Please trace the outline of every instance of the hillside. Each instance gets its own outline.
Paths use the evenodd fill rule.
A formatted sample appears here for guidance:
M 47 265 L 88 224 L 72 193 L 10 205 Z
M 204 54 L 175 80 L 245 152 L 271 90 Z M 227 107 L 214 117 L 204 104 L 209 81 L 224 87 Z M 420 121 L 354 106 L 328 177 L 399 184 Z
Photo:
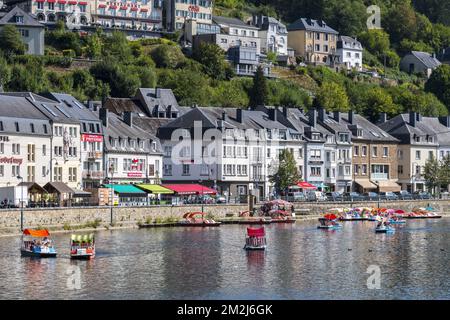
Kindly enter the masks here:
M 382 10 L 381 22 L 383 30 L 370 31 L 366 29 L 366 1 L 360 0 L 217 0 L 216 14 L 235 16 L 245 19 L 256 13 L 270 14 L 288 23 L 298 18 L 298 12 L 305 16 L 323 19 L 342 34 L 357 36 L 365 47 L 364 64 L 382 74 L 384 57 L 387 63 L 386 76 L 390 81 L 382 81 L 357 73 L 337 73 L 325 67 L 274 68 L 274 72 L 279 78 L 266 81 L 267 89 L 264 100 L 267 105 L 279 105 L 308 108 L 312 106 L 324 107 L 328 110 L 355 110 L 373 119 L 381 112 L 387 112 L 392 115 L 410 110 L 418 111 L 426 115 L 435 116 L 447 114 L 450 108 L 450 67 L 444 66 L 428 82 L 424 79 L 398 71 L 400 56 L 411 49 L 436 52 L 450 45 L 450 28 L 446 16 L 435 12 L 446 12 L 446 7 L 440 1 L 376 0 Z M 110 38 L 100 31 L 91 35 L 82 35 L 65 30 L 62 24 L 56 30 L 46 33 L 46 52 L 44 57 L 34 57 L 23 55 L 17 43 L 19 35 L 13 31 L 0 35 L 0 84 L 7 91 L 31 91 L 35 92 L 58 91 L 71 93 L 81 100 L 95 99 L 99 100 L 106 96 L 123 97 L 133 96 L 137 88 L 158 86 L 172 89 L 181 105 L 197 105 L 247 108 L 254 94 L 252 78 L 236 77 L 230 67 L 224 61 L 224 53 L 214 46 L 206 46 L 191 57 L 185 55 L 174 39 L 128 41 L 123 34 L 116 32 Z

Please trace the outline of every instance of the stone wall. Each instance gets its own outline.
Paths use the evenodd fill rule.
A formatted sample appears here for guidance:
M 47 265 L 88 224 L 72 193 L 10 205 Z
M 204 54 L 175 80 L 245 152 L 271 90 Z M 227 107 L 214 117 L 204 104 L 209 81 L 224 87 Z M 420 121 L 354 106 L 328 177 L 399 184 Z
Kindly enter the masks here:
M 111 219 L 111 211 L 109 207 L 74 207 L 72 208 L 30 209 L 24 209 L 24 228 L 30 228 L 43 227 L 53 229 L 59 229 L 79 227 L 88 227 L 97 220 L 98 226 L 102 226 L 109 227 Z M 185 212 L 201 211 L 201 206 L 160 206 L 138 207 L 113 207 L 113 225 L 119 227 L 136 226 L 139 221 L 145 223 L 148 218 L 158 218 L 176 217 L 180 218 Z M 334 202 L 314 203 L 316 202 L 296 203 L 295 208 L 297 215 L 318 215 L 323 213 L 332 208 L 341 207 L 377 207 L 377 201 L 364 203 Z M 450 200 L 441 200 L 415 201 L 381 202 L 379 207 L 385 207 L 405 210 L 410 211 L 415 207 L 425 207 L 429 204 L 444 214 L 450 215 Z M 8 210 L 0 210 L 0 233 L 17 233 L 20 228 L 20 209 L 12 209 Z M 218 218 L 224 217 L 228 214 L 233 214 L 237 216 L 239 212 L 248 210 L 247 204 L 228 204 L 226 205 L 204 205 L 204 211 Z

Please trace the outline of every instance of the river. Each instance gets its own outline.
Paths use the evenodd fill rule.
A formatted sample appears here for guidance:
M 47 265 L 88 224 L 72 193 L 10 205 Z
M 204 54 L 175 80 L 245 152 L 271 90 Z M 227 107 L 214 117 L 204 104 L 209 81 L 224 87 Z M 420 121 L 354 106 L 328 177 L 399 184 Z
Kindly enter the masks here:
M 58 251 L 58 259 L 37 259 L 20 257 L 20 237 L 0 237 L 0 299 L 7 299 L 450 299 L 450 218 L 432 220 L 409 220 L 405 226 L 397 226 L 396 234 L 374 234 L 374 222 L 345 222 L 342 230 L 334 231 L 317 230 L 317 221 L 299 222 L 293 225 L 266 225 L 268 248 L 265 252 L 247 252 L 243 249 L 246 225 L 224 225 L 217 228 L 172 228 L 115 230 L 96 232 L 97 257 L 91 261 L 73 261 L 69 259 L 69 234 L 55 234 L 53 238 Z M 380 267 L 379 289 L 369 289 L 366 282 L 373 273 L 366 273 L 369 266 Z

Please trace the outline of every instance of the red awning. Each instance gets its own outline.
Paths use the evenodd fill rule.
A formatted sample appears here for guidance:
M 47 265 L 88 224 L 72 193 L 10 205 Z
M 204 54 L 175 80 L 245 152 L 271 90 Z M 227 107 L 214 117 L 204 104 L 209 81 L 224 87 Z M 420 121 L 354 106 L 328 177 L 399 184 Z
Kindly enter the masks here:
M 144 12 L 148 12 L 148 9 L 144 8 L 140 8 L 142 9 L 139 11 Z
M 87 5 L 87 2 L 78 2 L 79 5 Z
M 97 7 L 102 8 L 106 8 L 106 5 L 104 4 L 99 4 L 99 6 Z
M 41 230 L 25 229 L 23 232 L 24 235 L 28 235 L 34 237 L 48 237 L 49 235 L 49 234 L 48 230 Z
M 213 194 L 217 194 L 216 190 L 203 186 L 199 184 L 171 184 L 169 185 L 161 185 L 164 187 L 171 190 L 180 195 L 194 195 L 198 194 L 200 195 Z
M 265 231 L 264 227 L 262 227 L 257 229 L 253 228 L 247 228 L 247 235 L 250 237 L 261 237 L 265 236 Z
M 306 189 L 317 189 L 317 187 L 307 182 L 300 182 L 296 184 L 301 188 Z
M 109 8 L 114 10 L 117 9 L 117 6 L 110 6 Z
M 127 10 L 127 6 L 122 6 L 121 5 L 120 10 Z
M 54 3 L 57 1 L 55 0 L 47 0 L 48 3 Z
M 40 3 L 41 2 L 45 2 L 45 0 L 36 0 L 36 2 Z
M 134 11 L 138 11 L 138 8 L 137 7 L 133 7 L 129 10 Z
M 65 4 L 68 2 L 65 0 L 58 0 L 58 4 Z
M 77 1 L 68 1 L 68 4 L 73 5 L 77 4 Z

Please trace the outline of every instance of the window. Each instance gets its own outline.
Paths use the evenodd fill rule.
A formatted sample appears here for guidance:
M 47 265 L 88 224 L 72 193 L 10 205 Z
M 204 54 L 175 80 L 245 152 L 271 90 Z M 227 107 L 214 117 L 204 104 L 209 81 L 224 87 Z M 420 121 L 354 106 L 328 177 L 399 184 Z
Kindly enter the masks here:
M 58 181 L 61 182 L 62 180 L 62 167 L 54 167 L 54 171 L 53 175 L 54 173 L 53 179 L 54 177 L 53 181 L 58 182 Z
M 0 177 L 3 177 L 4 175 L 4 165 L 0 165 Z
M 354 146 L 354 156 L 359 156 L 359 146 Z
M 367 146 L 362 146 L 361 153 L 361 154 L 364 158 L 367 154 Z
M 428 158 L 429 160 L 430 158 L 430 160 L 434 158 L 434 154 L 433 151 L 429 151 Z
M 299 148 L 298 151 L 298 158 L 302 159 L 303 157 L 303 148 Z
M 403 150 L 398 150 L 398 160 L 402 160 L 403 158 Z
M 20 176 L 20 166 L 16 165 L 12 165 L 12 176 L 15 177 Z
M 12 146 L 12 154 L 17 155 L 21 154 L 20 153 L 20 144 L 17 144 L 13 143 Z
M 347 175 L 347 176 L 351 174 L 350 171 L 351 171 L 351 167 L 350 166 L 346 166 L 344 167 L 345 171 L 345 175 Z
M 0 143 L 0 154 L 4 154 L 4 143 L 2 143 L 4 142 Z
M 37 5 L 37 9 L 39 10 L 43 10 L 44 8 L 44 2 L 38 2 Z
M 69 182 L 76 182 L 77 180 L 77 168 L 75 167 L 69 167 Z
M 367 175 L 367 165 L 365 164 L 362 165 L 362 170 L 361 174 L 363 175 Z
M 398 174 L 401 175 L 403 174 L 403 166 L 402 165 L 398 165 Z
M 50 2 L 48 4 L 48 9 L 53 11 L 54 9 L 54 3 Z
M 28 144 L 28 154 L 27 159 L 28 157 L 28 162 L 35 162 L 35 145 L 33 144 Z
M 349 142 L 349 134 L 345 133 L 340 133 L 339 136 L 340 142 Z
M 383 147 L 383 157 L 388 157 L 389 151 L 388 152 L 388 147 Z
M 165 164 L 164 167 L 164 175 L 167 176 L 171 176 L 172 174 L 172 165 Z
M 45 124 L 43 125 L 44 133 L 47 134 L 48 132 L 47 125 Z
M 47 173 L 47 170 L 46 166 L 42 166 L 42 177 L 46 177 Z
M 30 123 L 30 129 L 31 133 L 35 133 L 35 131 L 34 124 L 32 123 Z
M 35 167 L 33 166 L 28 166 L 27 169 L 27 181 L 30 182 L 34 182 L 35 180 Z
M 321 150 L 313 150 L 315 149 L 311 150 L 311 154 L 310 158 L 313 160 L 320 160 L 321 158 Z
M 3 121 L 0 121 L 0 131 L 4 131 Z
M 17 122 L 15 122 L 15 128 L 16 132 L 19 132 L 20 130 L 19 123 Z
M 420 160 L 421 158 L 421 151 L 416 151 L 416 155 L 415 158 L 416 160 Z
M 311 166 L 310 171 L 311 169 L 310 176 L 317 177 L 321 176 L 321 167 L 312 167 Z
M 354 174 L 357 175 L 359 174 L 359 165 L 355 164 L 354 167 Z
M 153 164 L 149 164 L 149 170 L 148 175 L 150 176 L 154 176 L 155 174 L 155 165 Z
M 377 157 L 378 155 L 378 148 L 375 146 L 373 146 L 372 149 L 372 157 Z
M 182 171 L 183 169 L 182 175 L 190 175 L 190 165 L 188 164 L 183 164 L 183 166 Z
M 63 149 L 62 146 L 55 146 L 54 149 L 54 156 L 58 157 L 62 157 L 63 153 Z

